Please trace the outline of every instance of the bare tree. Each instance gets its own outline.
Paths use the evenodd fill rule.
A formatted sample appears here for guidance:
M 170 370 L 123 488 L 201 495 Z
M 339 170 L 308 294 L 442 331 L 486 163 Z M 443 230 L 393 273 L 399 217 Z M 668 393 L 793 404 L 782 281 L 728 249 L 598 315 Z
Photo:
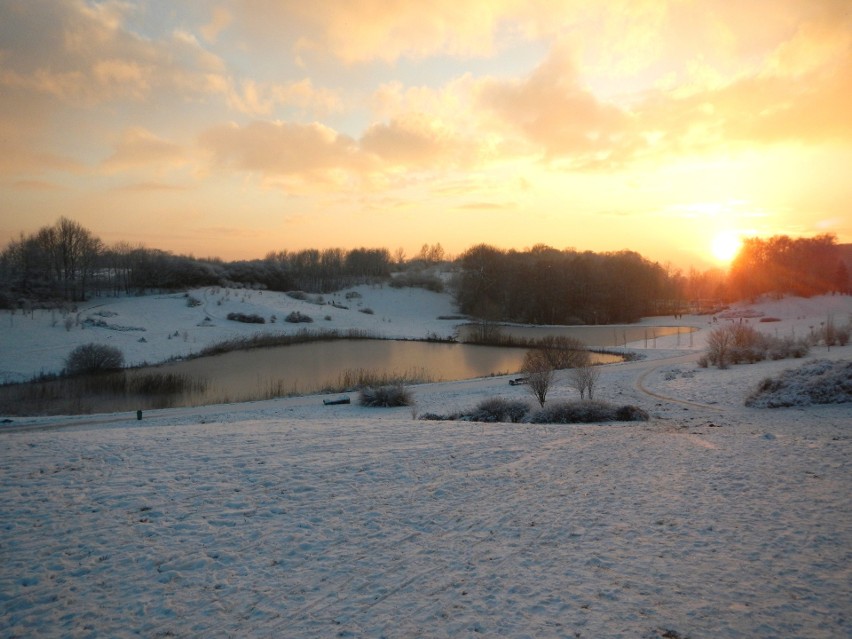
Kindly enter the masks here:
M 524 360 L 522 370 L 527 379 L 527 387 L 530 392 L 538 401 L 541 407 L 545 405 L 546 396 L 553 382 L 555 374 L 555 370 L 549 360 L 545 351 L 541 349 L 536 349 L 526 352 Z
M 589 400 L 593 400 L 594 396 L 594 389 L 599 377 L 600 372 L 598 368 L 592 364 L 588 360 L 575 368 L 571 369 L 569 379 L 571 386 L 575 388 L 580 393 L 581 399 L 585 399 L 587 391 Z
M 576 338 L 565 336 L 547 336 L 537 340 L 537 344 L 554 370 L 559 370 L 575 368 L 587 364 L 589 360 L 589 354 L 586 345 Z

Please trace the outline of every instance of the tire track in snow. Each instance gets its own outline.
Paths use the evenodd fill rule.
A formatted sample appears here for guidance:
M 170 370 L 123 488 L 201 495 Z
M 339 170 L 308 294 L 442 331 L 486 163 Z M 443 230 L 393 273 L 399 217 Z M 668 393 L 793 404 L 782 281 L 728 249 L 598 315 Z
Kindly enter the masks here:
M 640 392 L 653 398 L 667 402 L 685 406 L 695 408 L 717 412 L 726 412 L 725 407 L 680 399 L 658 393 L 649 389 L 645 383 L 646 378 L 651 374 L 666 366 L 676 363 L 684 363 L 696 361 L 701 355 L 692 353 L 685 356 L 679 356 L 663 360 L 659 360 L 652 366 L 641 372 L 634 382 L 634 388 Z

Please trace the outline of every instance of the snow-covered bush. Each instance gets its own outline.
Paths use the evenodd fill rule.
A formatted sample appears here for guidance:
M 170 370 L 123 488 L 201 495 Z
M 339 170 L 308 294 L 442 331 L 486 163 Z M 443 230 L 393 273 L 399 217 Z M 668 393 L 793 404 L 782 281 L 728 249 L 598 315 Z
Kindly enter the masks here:
M 265 318 L 259 315 L 255 314 L 247 314 L 236 312 L 232 312 L 227 315 L 228 320 L 236 321 L 244 323 L 252 323 L 263 324 L 266 322 Z
M 559 423 L 563 424 L 580 423 L 593 423 L 615 421 L 647 421 L 649 417 L 645 411 L 637 407 L 627 405 L 619 407 L 600 401 L 576 401 L 555 403 L 543 408 L 532 415 L 530 419 L 531 423 Z
M 72 375 L 121 369 L 124 364 L 124 356 L 120 349 L 113 346 L 94 343 L 89 343 L 74 348 L 65 359 L 65 372 Z
M 510 400 L 500 397 L 494 397 L 483 400 L 479 403 L 474 411 L 465 417 L 471 421 L 484 422 L 508 422 L 517 423 L 522 421 L 526 416 L 530 409 L 526 403 L 518 400 Z
M 400 384 L 377 387 L 368 387 L 361 390 L 359 394 L 359 401 L 362 406 L 371 407 L 392 407 L 409 406 L 413 404 L 414 400 L 407 388 Z
M 310 323 L 314 320 L 309 316 L 298 311 L 294 311 L 285 316 L 285 321 L 289 323 Z
M 765 378 L 747 398 L 745 404 L 751 407 L 768 408 L 852 402 L 852 362 L 844 361 L 817 360 L 803 365 L 796 369 L 790 369 L 773 378 Z

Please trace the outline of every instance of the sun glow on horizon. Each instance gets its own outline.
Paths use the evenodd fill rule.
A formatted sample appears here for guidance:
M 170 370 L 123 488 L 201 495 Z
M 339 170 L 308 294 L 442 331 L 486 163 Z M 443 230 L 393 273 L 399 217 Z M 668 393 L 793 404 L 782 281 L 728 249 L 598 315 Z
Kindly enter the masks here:
M 721 263 L 728 264 L 735 258 L 742 245 L 742 236 L 737 232 L 725 230 L 727 231 L 721 231 L 714 236 L 711 242 L 710 250 L 715 260 Z

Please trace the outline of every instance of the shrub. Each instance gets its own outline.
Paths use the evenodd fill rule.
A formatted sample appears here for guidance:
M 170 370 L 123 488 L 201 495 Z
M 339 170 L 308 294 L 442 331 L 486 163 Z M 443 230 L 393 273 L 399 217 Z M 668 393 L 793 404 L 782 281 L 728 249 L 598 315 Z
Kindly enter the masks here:
M 619 421 L 648 421 L 650 416 L 646 411 L 636 406 L 630 405 L 623 405 L 616 409 L 616 419 Z
M 562 424 L 583 423 L 594 423 L 616 421 L 647 421 L 649 415 L 643 410 L 634 406 L 624 406 L 618 407 L 599 401 L 577 401 L 573 402 L 560 402 L 541 409 L 532 415 L 530 419 L 531 423 L 558 423 Z
M 65 371 L 71 375 L 120 369 L 124 366 L 124 356 L 120 349 L 108 345 L 89 343 L 74 348 L 67 357 L 65 361 Z
M 471 414 L 467 416 L 471 421 L 486 422 L 508 422 L 517 423 L 522 421 L 526 416 L 530 409 L 526 403 L 516 400 L 509 400 L 499 397 L 495 397 L 482 400 Z
M 412 395 L 402 384 L 377 387 L 368 387 L 361 390 L 359 394 L 359 401 L 362 406 L 369 407 L 392 407 L 409 406 L 414 403 Z
M 193 307 L 197 307 L 202 305 L 202 301 L 195 297 L 190 295 L 187 295 L 187 306 L 192 308 Z
M 309 316 L 298 311 L 294 311 L 285 316 L 285 321 L 289 323 L 310 323 L 314 320 Z
M 429 273 L 414 271 L 413 272 L 401 273 L 390 279 L 389 285 L 394 288 L 412 287 L 413 288 L 421 288 L 439 293 L 443 292 L 444 288 L 443 281 L 436 275 Z
M 373 315 L 374 313 L 373 309 L 369 308 L 370 307 L 367 307 L 359 309 L 359 312 L 370 315 Z
M 236 321 L 244 323 L 250 323 L 263 324 L 266 322 L 265 318 L 259 315 L 255 314 L 247 314 L 236 312 L 232 312 L 227 315 L 228 320 Z
M 770 408 L 819 404 L 845 403 L 852 402 L 852 362 L 842 361 L 817 360 L 803 365 L 796 369 L 785 371 L 775 378 L 764 378 L 745 401 L 746 405 L 752 407 Z
M 804 340 L 797 340 L 787 337 L 774 337 L 764 334 L 747 324 L 729 324 L 713 329 L 708 337 L 706 360 L 721 369 L 726 368 L 730 364 L 753 363 L 769 358 L 776 360 L 792 357 L 802 357 L 808 353 L 808 343 Z

